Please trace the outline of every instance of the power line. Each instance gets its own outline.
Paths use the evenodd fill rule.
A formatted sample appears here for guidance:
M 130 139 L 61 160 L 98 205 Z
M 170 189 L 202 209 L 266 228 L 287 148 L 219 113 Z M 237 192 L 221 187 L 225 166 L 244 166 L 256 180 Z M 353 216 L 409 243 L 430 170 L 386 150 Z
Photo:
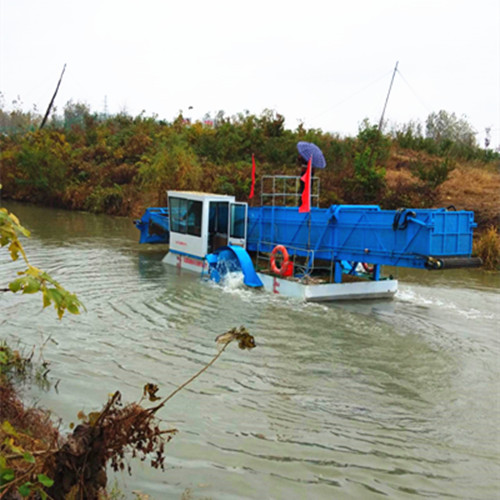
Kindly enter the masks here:
M 317 115 L 312 118 L 317 118 L 331 111 L 341 105 L 347 102 L 373 85 L 386 77 L 386 76 L 391 73 L 387 72 L 381 76 L 372 81 L 368 84 L 355 92 L 349 96 L 335 104 L 327 108 L 323 111 Z
M 429 114 L 431 112 L 429 108 L 424 101 L 423 101 L 412 87 L 405 78 L 399 69 L 397 71 L 399 75 L 403 81 L 408 87 L 413 94 L 426 110 Z

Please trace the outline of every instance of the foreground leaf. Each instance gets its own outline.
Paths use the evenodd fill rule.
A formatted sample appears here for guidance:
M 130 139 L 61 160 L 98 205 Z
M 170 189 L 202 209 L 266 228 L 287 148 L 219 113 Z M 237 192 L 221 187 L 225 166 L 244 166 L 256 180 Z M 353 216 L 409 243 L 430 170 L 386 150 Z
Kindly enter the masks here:
M 54 484 L 54 480 L 50 478 L 43 474 L 38 474 L 37 477 L 38 481 L 44 486 L 49 488 Z
M 30 482 L 26 482 L 18 488 L 18 490 L 19 494 L 23 497 L 27 497 L 30 495 L 31 491 L 32 483 Z

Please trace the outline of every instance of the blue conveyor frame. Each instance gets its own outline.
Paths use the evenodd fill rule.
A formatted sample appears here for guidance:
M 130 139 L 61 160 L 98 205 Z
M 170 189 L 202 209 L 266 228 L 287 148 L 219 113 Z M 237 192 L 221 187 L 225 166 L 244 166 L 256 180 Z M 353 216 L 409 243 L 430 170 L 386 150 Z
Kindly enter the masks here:
M 141 218 L 141 219 L 133 221 L 140 232 L 140 239 L 139 243 L 143 244 L 146 243 L 169 243 L 169 234 L 170 230 L 169 215 L 169 211 L 167 207 L 148 207 Z
M 306 273 L 316 267 L 316 262 L 327 261 L 334 266 L 335 282 L 339 282 L 347 261 L 354 271 L 358 262 L 373 264 L 375 268 L 373 279 L 379 279 L 381 265 L 416 268 L 430 268 L 429 263 L 441 259 L 471 258 L 473 229 L 476 225 L 472 211 L 454 211 L 443 209 L 417 209 L 383 210 L 377 205 L 333 205 L 328 208 L 311 208 L 310 213 L 300 213 L 297 207 L 275 206 L 248 207 L 248 226 L 246 248 L 247 252 L 271 252 L 276 245 L 284 245 L 291 256 L 304 257 L 307 263 Z M 141 220 L 135 222 L 141 232 L 140 243 L 168 243 L 169 233 L 168 208 L 156 207 L 147 209 Z
M 429 257 L 440 258 L 470 257 L 472 250 L 472 236 L 475 225 L 473 211 L 449 211 L 445 209 L 429 209 L 383 210 L 377 205 L 334 205 L 326 209 L 312 208 L 310 213 L 299 213 L 297 207 L 281 207 L 275 206 L 249 207 L 247 245 L 248 251 L 269 252 L 278 244 L 285 245 L 290 254 L 322 260 L 364 262 L 373 264 L 417 268 L 427 268 Z

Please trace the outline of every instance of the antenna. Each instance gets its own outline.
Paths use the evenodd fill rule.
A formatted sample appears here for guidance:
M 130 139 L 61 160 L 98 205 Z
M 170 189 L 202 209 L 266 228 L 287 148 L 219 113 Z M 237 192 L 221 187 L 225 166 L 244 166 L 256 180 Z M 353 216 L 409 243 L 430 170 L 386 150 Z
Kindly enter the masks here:
M 386 98 L 381 117 L 379 123 L 379 127 L 378 125 L 379 132 L 382 128 L 385 113 L 389 98 L 393 83 L 395 75 L 397 71 L 399 61 L 397 61 L 393 72 L 390 84 Z

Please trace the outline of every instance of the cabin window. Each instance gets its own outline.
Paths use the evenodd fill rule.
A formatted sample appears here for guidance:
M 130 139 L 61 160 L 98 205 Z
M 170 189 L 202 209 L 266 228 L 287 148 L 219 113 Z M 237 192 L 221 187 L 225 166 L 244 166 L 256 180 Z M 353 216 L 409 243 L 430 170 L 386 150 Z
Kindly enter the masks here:
M 245 223 L 246 209 L 245 205 L 241 204 L 235 204 L 231 206 L 231 218 L 230 237 L 232 238 L 245 239 Z
M 200 237 L 201 235 L 202 207 L 202 202 L 198 201 L 188 200 L 187 217 L 187 234 Z
M 227 235 L 228 223 L 228 202 L 210 202 L 209 215 L 209 233 L 217 233 L 223 235 Z
M 201 235 L 202 207 L 202 202 L 173 197 L 170 197 L 169 202 L 170 225 L 171 231 L 200 237 Z

